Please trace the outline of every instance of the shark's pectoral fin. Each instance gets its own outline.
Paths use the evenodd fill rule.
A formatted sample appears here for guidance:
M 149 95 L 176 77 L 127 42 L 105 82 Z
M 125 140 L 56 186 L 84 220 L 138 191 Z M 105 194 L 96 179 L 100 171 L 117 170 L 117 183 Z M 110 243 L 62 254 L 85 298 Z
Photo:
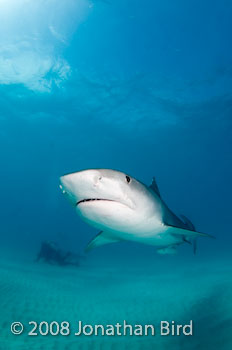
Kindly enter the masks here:
M 96 247 L 103 245 L 112 243 L 119 242 L 119 240 L 113 238 L 107 237 L 103 231 L 101 231 L 89 242 L 85 249 L 85 252 L 87 252 L 91 250 Z
M 165 227 L 167 228 L 166 232 L 172 235 L 181 236 L 184 241 L 191 239 L 196 239 L 194 238 L 202 237 L 215 238 L 214 236 L 204 233 L 202 233 L 190 230 L 177 227 L 168 225 Z
M 159 254 L 166 255 L 164 254 L 168 254 L 172 255 L 177 253 L 177 249 L 176 251 L 177 246 L 175 245 L 171 246 L 170 246 L 163 248 L 161 248 L 157 249 L 157 253 Z

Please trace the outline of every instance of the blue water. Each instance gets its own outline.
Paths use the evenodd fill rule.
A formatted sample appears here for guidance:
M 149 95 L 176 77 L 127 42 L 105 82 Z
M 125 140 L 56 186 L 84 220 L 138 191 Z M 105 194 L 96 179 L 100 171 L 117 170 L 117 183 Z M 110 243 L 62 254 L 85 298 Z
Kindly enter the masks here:
M 232 66 L 231 25 L 232 3 L 228 0 L 218 2 L 194 0 L 187 1 L 117 0 L 70 0 L 36 1 L 0 1 L 0 109 L 1 249 L 2 276 L 12 273 L 12 277 L 5 280 L 1 291 L 0 308 L 6 308 L 5 290 L 14 290 L 15 276 L 20 276 L 19 280 L 31 273 L 29 278 L 31 289 L 25 284 L 20 285 L 21 296 L 31 295 L 39 280 L 43 285 L 49 276 L 60 283 L 59 301 L 66 292 L 62 282 L 71 271 L 55 267 L 33 264 L 42 240 L 53 240 L 65 250 L 71 250 L 82 254 L 87 242 L 98 232 L 81 221 L 59 191 L 59 177 L 66 173 L 91 168 L 111 168 L 125 172 L 149 185 L 155 175 L 162 196 L 175 213 L 185 215 L 191 219 L 198 230 L 216 236 L 215 240 L 199 239 L 197 256 L 193 256 L 191 247 L 183 245 L 175 257 L 157 255 L 153 247 L 127 243 L 102 247 L 86 256 L 80 267 L 83 295 L 85 288 L 93 299 L 95 287 L 88 284 L 89 276 L 100 273 L 102 288 L 106 285 L 115 291 L 111 307 L 116 309 L 128 299 L 121 292 L 125 286 L 134 290 L 134 301 L 137 305 L 136 322 L 143 321 L 143 306 L 153 298 L 140 297 L 141 287 L 138 281 L 138 297 L 136 297 L 136 278 L 131 279 L 131 273 L 148 286 L 152 274 L 161 278 L 157 284 L 160 294 L 159 305 L 167 306 L 167 291 L 178 285 L 179 290 L 189 290 L 189 302 L 177 292 L 173 294 L 173 305 L 178 303 L 178 311 L 187 311 L 187 320 L 196 318 L 198 332 L 188 341 L 184 337 L 178 344 L 175 338 L 167 344 L 134 341 L 145 349 L 164 349 L 172 347 L 179 349 L 231 349 L 232 339 L 228 334 L 232 323 L 232 297 L 226 294 L 232 283 L 231 227 L 232 167 L 231 157 L 232 141 Z M 3 349 L 51 349 L 76 349 L 79 344 L 52 340 L 46 345 L 40 340 L 17 344 L 18 338 L 9 335 L 9 325 L 17 309 L 16 295 L 12 292 L 13 313 L 5 314 L 1 332 L 4 338 Z M 82 343 L 82 349 L 99 348 L 95 339 Z M 29 308 L 35 309 L 34 319 L 44 316 L 36 313 L 36 305 L 41 302 L 39 295 Z M 195 299 L 196 287 L 209 283 L 202 293 Z M 112 349 L 123 348 L 123 339 L 121 344 L 113 343 Z M 160 310 L 155 320 L 159 322 L 164 315 Z M 76 272 L 71 269 L 74 276 L 70 280 L 75 285 Z M 55 317 L 51 309 L 47 315 L 51 320 Z M 190 306 L 191 289 L 194 301 Z M 52 295 L 52 283 L 47 295 Z M 97 295 L 102 295 L 101 289 L 97 289 Z M 101 275 L 107 267 L 106 275 Z

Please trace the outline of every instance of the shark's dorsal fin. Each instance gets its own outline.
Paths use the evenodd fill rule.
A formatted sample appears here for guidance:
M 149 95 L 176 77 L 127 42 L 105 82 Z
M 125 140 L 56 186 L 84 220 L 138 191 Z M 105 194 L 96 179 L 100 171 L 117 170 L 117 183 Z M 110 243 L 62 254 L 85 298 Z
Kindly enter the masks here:
M 195 227 L 191 221 L 185 216 L 184 215 L 180 215 L 181 218 L 184 223 L 188 229 L 193 230 L 191 231 L 196 231 Z
M 158 186 L 156 182 L 155 177 L 153 177 L 151 185 L 148 187 L 150 188 L 161 198 L 160 192 Z
M 120 240 L 112 238 L 108 238 L 106 234 L 102 231 L 101 231 L 90 241 L 85 249 L 85 252 L 87 252 L 91 250 L 96 247 L 103 245 L 112 243 L 119 242 Z

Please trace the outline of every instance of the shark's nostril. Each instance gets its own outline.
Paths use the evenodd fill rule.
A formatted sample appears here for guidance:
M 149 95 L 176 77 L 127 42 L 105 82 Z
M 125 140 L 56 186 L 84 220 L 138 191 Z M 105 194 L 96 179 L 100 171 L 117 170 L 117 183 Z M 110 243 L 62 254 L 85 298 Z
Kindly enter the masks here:
M 100 181 L 102 180 L 102 176 L 97 175 L 97 177 L 96 175 L 93 179 L 93 186 L 96 187 L 98 186 Z

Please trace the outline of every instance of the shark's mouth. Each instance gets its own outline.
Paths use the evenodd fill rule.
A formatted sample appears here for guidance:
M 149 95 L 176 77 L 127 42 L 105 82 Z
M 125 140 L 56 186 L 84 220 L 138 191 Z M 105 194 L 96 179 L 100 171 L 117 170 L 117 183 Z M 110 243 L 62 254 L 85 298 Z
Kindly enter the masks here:
M 114 200 L 107 199 L 95 198 L 90 198 L 88 199 L 84 199 L 77 202 L 76 205 L 77 206 L 82 203 L 86 202 L 99 201 L 109 201 L 114 202 Z

